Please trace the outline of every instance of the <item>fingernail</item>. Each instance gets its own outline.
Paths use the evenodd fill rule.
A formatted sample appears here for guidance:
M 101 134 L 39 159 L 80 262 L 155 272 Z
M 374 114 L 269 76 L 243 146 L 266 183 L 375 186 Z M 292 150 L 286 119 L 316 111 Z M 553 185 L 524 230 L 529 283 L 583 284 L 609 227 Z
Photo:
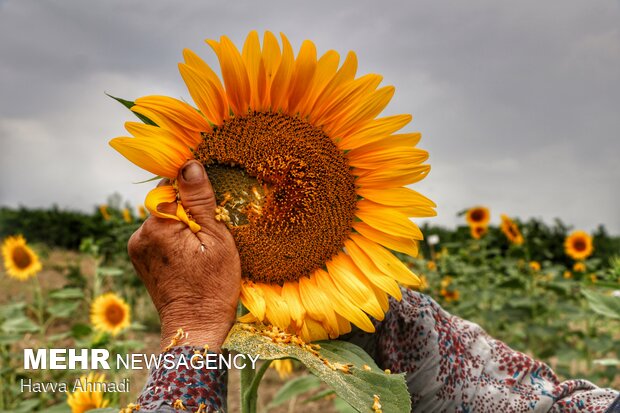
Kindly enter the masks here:
M 204 169 L 202 165 L 196 162 L 192 162 L 182 169 L 182 174 L 183 178 L 186 182 L 190 182 L 202 180 L 204 176 Z

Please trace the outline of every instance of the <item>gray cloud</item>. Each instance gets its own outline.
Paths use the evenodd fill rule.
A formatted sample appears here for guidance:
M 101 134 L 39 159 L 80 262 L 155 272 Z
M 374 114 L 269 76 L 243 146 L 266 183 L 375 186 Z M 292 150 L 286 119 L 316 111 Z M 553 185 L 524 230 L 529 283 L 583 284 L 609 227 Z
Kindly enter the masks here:
M 358 51 L 361 72 L 377 72 L 398 89 L 388 113 L 414 113 L 412 128 L 423 131 L 422 147 L 430 151 L 433 170 L 429 178 L 415 187 L 437 201 L 440 215 L 432 221 L 451 225 L 460 221 L 453 214 L 466 206 L 482 203 L 491 207 L 497 219 L 500 212 L 526 217 L 559 218 L 587 230 L 603 222 L 614 232 L 620 232 L 618 160 L 620 120 L 620 7 L 617 1 L 582 2 L 575 0 L 546 2 L 446 1 L 392 1 L 305 2 L 294 6 L 289 2 L 236 2 L 108 1 L 104 2 L 0 0 L 0 172 L 5 178 L 0 188 L 0 204 L 43 206 L 53 203 L 87 210 L 116 190 L 135 204 L 141 202 L 148 186 L 130 184 L 149 175 L 128 163 L 107 145 L 109 138 L 124 134 L 122 124 L 132 116 L 104 95 L 104 91 L 130 98 L 148 94 L 165 94 L 189 99 L 176 67 L 184 47 L 192 48 L 214 65 L 213 53 L 201 40 L 227 34 L 239 45 L 250 29 L 284 31 L 297 48 L 304 38 L 312 39 L 323 52 L 333 47 L 343 55 L 350 49 Z

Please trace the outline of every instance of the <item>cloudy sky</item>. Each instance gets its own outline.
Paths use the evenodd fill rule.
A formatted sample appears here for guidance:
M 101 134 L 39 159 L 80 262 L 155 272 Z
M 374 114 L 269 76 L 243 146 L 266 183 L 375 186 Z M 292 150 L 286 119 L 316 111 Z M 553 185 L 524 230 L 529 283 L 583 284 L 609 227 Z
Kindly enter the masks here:
M 314 40 L 319 51 L 358 52 L 361 73 L 377 72 L 398 89 L 385 114 L 412 113 L 415 118 L 409 129 L 423 131 L 422 147 L 431 153 L 432 174 L 415 188 L 437 201 L 439 215 L 433 221 L 450 226 L 462 221 L 454 214 L 465 207 L 481 204 L 491 207 L 496 223 L 501 212 L 522 217 L 541 217 L 548 221 L 557 216 L 579 228 L 591 229 L 603 222 L 613 233 L 620 233 L 620 2 L 616 0 L 499 1 L 495 0 L 403 1 L 317 1 L 294 4 L 290 1 L 168 1 L 0 0 L 0 175 L 0 205 L 48 206 L 52 204 L 89 211 L 115 190 L 135 205 L 143 200 L 150 184 L 131 184 L 150 177 L 107 146 L 108 139 L 124 134 L 123 123 L 133 117 L 103 92 L 133 99 L 146 94 L 164 94 L 190 100 L 176 67 L 183 48 L 191 48 L 214 64 L 213 54 L 203 40 L 227 34 L 239 45 L 249 30 L 284 32 L 297 49 L 304 38 Z

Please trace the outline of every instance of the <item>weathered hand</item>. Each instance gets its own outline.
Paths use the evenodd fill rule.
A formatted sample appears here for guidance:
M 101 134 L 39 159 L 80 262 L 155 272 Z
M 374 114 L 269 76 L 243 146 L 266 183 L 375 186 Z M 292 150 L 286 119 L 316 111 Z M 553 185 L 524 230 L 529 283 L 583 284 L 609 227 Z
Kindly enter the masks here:
M 162 350 L 169 343 L 179 327 L 189 334 L 183 344 L 200 346 L 207 344 L 212 351 L 218 351 L 235 320 L 237 304 L 240 292 L 240 280 L 241 274 L 239 256 L 232 236 L 224 224 L 215 220 L 216 199 L 203 165 L 196 161 L 189 161 L 182 168 L 177 180 L 181 201 L 202 229 L 194 234 L 186 224 L 176 221 L 150 216 L 130 238 L 128 246 L 129 255 L 138 274 L 144 283 L 159 314 L 162 326 L 161 337 Z M 176 211 L 176 204 L 168 206 Z M 165 206 L 159 206 L 167 213 Z

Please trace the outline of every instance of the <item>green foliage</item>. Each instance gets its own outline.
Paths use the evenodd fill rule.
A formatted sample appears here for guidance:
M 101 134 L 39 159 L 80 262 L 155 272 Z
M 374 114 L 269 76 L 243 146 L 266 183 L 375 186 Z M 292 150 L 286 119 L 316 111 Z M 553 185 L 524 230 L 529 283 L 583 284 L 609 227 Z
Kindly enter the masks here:
M 374 395 L 378 395 L 384 411 L 393 412 L 405 412 L 410 410 L 410 398 L 405 381 L 404 374 L 386 374 L 375 364 L 371 357 L 360 348 L 350 343 L 336 340 L 316 342 L 321 348 L 315 351 L 310 351 L 295 344 L 275 342 L 263 335 L 244 328 L 239 324 L 235 324 L 222 348 L 246 354 L 259 354 L 262 359 L 270 360 L 284 358 L 293 358 L 299 361 L 307 367 L 309 371 L 331 387 L 341 398 L 360 412 L 365 412 L 371 410 L 374 402 Z

